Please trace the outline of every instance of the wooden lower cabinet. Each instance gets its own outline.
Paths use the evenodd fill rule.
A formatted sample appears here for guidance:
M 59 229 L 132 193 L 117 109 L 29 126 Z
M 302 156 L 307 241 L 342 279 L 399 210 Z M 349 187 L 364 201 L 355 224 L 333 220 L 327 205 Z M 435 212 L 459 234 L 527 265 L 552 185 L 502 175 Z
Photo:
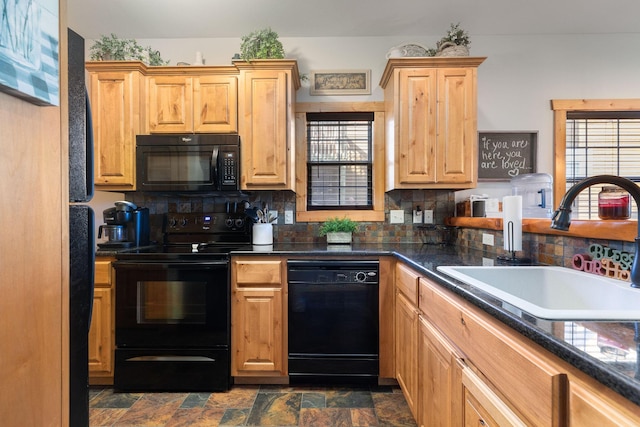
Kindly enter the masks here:
M 418 361 L 416 371 L 418 376 L 416 418 L 420 426 L 586 426 L 640 426 L 640 407 L 513 330 L 482 310 L 427 278 L 420 277 L 418 289 Z M 403 353 L 412 351 L 412 344 L 406 343 L 396 347 L 397 372 L 403 372 Z M 396 314 L 396 334 L 401 333 L 400 328 L 410 330 L 408 318 L 401 309 Z M 408 402 L 412 396 L 404 378 L 398 378 Z M 404 295 L 397 295 L 397 308 L 406 305 Z M 400 276 L 396 267 L 396 282 Z M 402 337 L 396 337 L 398 345 Z
M 409 302 L 400 292 L 396 296 L 396 378 L 403 392 L 412 414 L 416 417 L 417 413 L 418 385 L 418 363 L 417 359 L 418 353 L 418 313 L 416 307 Z
M 462 425 L 462 409 L 461 405 L 462 389 L 462 369 L 459 356 L 454 348 L 426 318 L 420 316 L 419 324 L 418 365 L 418 417 L 419 425 L 423 427 L 435 426 L 446 427 L 457 427 Z
M 287 371 L 285 337 L 285 299 L 282 292 L 286 289 L 286 262 L 280 257 L 233 257 L 231 271 L 232 280 L 231 323 L 232 376 L 240 377 L 245 376 L 257 377 L 286 376 Z
M 115 275 L 112 266 L 112 258 L 101 259 L 97 258 L 95 264 L 95 281 L 92 316 L 89 334 L 89 381 L 91 385 L 112 385 L 114 372 L 115 324 Z
M 489 427 L 493 426 L 508 427 L 526 427 L 527 423 L 523 422 L 513 410 L 468 366 L 463 366 L 462 370 L 462 381 L 464 401 L 463 408 L 463 417 L 464 421 L 461 425 L 468 427 L 478 427 L 482 426 Z M 463 361 L 459 364 L 463 365 Z
M 395 347 L 396 379 L 402 390 L 413 416 L 417 419 L 418 403 L 418 313 L 417 300 L 418 296 L 417 289 L 419 276 L 416 272 L 401 264 L 397 264 L 395 271 L 396 292 L 395 309 Z
M 569 388 L 569 426 L 576 427 L 588 426 L 607 427 L 631 427 L 640 425 L 640 407 L 630 404 L 608 390 L 603 386 L 590 379 L 580 379 L 571 377 Z

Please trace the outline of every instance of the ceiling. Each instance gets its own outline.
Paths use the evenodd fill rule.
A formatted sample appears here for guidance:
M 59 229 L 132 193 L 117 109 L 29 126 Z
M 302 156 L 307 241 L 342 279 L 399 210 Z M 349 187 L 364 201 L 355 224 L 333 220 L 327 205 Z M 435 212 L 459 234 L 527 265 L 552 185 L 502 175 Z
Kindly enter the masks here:
M 451 23 L 458 23 L 472 35 L 537 34 L 640 33 L 640 1 L 634 0 L 394 0 L 142 0 L 67 0 L 68 26 L 89 40 L 113 33 L 122 38 L 148 39 L 171 38 L 238 38 L 260 28 L 270 27 L 282 37 L 380 37 L 433 35 L 443 35 Z

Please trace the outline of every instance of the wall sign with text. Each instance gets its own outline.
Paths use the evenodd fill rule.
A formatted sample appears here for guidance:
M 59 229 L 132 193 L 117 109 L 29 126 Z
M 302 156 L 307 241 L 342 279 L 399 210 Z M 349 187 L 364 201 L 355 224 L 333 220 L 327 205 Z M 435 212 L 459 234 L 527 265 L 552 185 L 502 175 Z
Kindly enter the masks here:
M 539 132 L 515 132 L 511 131 L 487 132 L 479 131 L 478 136 L 478 180 L 509 180 L 521 174 L 536 173 L 537 138 Z

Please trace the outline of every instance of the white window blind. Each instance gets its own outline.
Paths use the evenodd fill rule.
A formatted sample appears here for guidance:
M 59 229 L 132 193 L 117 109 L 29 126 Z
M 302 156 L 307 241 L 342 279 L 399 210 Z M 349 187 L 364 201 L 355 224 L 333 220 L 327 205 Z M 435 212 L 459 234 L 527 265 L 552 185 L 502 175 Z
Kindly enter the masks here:
M 372 133 L 373 113 L 307 113 L 307 120 L 307 191 L 307 210 L 339 210 L 372 209 Z
M 640 112 L 589 112 L 577 111 L 567 113 L 566 132 L 566 179 L 567 189 L 579 181 L 587 177 L 604 174 L 621 176 L 640 183 Z M 572 207 L 572 219 L 598 219 L 598 210 L 597 201 L 602 185 L 595 185 L 579 193 Z M 637 218 L 636 208 L 632 203 L 632 217 Z

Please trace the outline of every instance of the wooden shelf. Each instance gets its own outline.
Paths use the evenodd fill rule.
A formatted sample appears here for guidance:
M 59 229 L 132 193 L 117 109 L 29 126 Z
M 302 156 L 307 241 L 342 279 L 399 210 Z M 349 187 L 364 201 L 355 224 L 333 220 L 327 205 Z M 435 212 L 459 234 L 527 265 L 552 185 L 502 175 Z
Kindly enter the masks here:
M 569 231 L 559 231 L 550 228 L 551 219 L 531 219 L 525 218 L 523 221 L 523 232 L 538 234 L 554 235 L 574 237 L 579 237 L 633 242 L 637 236 L 638 230 L 638 223 L 634 220 L 608 221 L 596 220 L 576 220 L 572 221 Z M 503 231 L 502 218 L 451 217 L 446 220 L 447 225 L 469 228 L 479 228 Z

